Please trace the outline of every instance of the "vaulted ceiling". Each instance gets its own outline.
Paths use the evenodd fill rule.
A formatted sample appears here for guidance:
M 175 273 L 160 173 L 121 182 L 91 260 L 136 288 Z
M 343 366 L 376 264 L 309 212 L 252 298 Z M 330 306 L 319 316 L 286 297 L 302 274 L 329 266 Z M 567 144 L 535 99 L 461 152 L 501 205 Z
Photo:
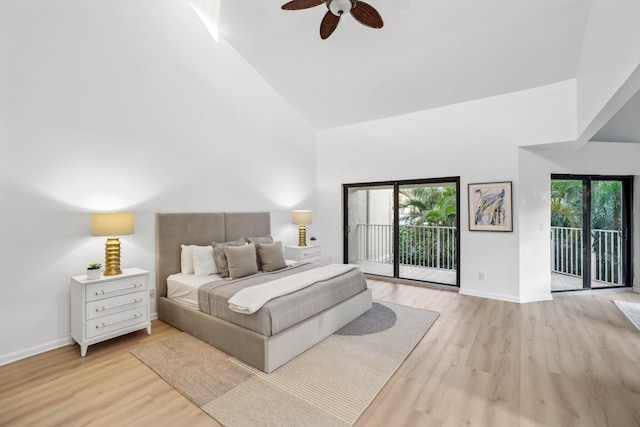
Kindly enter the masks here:
M 581 47 L 590 4 L 587 0 L 365 0 L 379 11 L 385 21 L 383 29 L 373 29 L 362 26 L 350 16 L 343 16 L 337 30 L 326 40 L 320 40 L 319 27 L 327 8 L 323 5 L 304 10 L 290 11 L 280 10 L 285 0 L 220 0 L 219 21 L 220 33 L 290 104 L 316 128 L 323 129 L 408 113 L 549 84 L 576 77 Z
M 640 92 L 634 95 L 591 139 L 593 141 L 614 142 L 633 143 L 640 143 Z

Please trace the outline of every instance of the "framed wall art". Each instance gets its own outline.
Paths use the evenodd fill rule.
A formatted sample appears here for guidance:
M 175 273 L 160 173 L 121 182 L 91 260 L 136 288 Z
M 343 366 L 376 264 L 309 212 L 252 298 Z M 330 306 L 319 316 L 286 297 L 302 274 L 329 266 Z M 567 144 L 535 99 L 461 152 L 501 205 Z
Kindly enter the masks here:
M 498 182 L 468 184 L 469 212 L 469 231 L 485 231 L 508 232 L 513 231 L 512 224 L 512 181 Z

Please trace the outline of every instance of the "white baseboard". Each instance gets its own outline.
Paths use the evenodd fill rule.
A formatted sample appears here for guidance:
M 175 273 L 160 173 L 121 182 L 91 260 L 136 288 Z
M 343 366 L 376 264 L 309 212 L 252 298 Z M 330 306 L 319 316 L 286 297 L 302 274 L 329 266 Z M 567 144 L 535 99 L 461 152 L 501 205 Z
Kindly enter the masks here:
M 553 297 L 550 291 L 548 294 L 544 294 L 535 296 L 525 297 L 521 297 L 519 302 L 522 303 L 527 303 L 544 301 L 548 301 L 553 300 Z
M 66 337 L 53 341 L 15 352 L 5 355 L 0 355 L 0 366 L 20 360 L 29 357 L 52 350 L 63 347 L 67 345 L 71 345 L 73 341 L 71 337 Z
M 460 294 L 479 297 L 492 299 L 505 301 L 518 303 L 520 302 L 519 298 L 512 296 L 479 291 L 465 289 L 461 287 L 459 291 Z
M 63 338 L 47 343 L 39 345 L 12 353 L 5 355 L 0 355 L 0 366 L 7 364 L 29 357 L 69 345 L 74 344 L 73 338 L 69 337 L 67 338 Z M 152 320 L 158 319 L 156 311 L 150 314 Z
M 479 291 L 460 288 L 459 293 L 465 295 L 474 296 L 504 301 L 518 303 L 526 303 L 553 300 L 551 293 L 523 298 L 507 295 Z

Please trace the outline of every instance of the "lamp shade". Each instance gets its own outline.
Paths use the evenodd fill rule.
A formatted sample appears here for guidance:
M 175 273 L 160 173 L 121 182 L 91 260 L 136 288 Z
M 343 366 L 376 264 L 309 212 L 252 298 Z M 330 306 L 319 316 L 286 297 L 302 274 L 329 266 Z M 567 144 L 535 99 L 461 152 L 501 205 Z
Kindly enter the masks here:
M 116 236 L 129 235 L 134 233 L 134 214 L 131 212 L 122 212 L 118 213 L 97 213 L 91 214 L 91 236 Z
M 292 222 L 293 224 L 302 225 L 307 225 L 312 223 L 312 211 L 310 210 L 293 210 L 292 213 Z

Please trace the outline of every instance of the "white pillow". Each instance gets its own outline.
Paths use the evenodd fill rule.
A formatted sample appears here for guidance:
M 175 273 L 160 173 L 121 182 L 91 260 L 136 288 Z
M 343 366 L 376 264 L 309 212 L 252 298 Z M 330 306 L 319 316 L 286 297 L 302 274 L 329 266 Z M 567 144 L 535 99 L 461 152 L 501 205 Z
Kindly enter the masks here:
M 186 274 L 193 274 L 194 270 L 192 252 L 192 247 L 184 244 L 180 246 L 182 247 L 181 254 L 181 273 Z
M 205 276 L 218 273 L 217 266 L 214 259 L 212 246 L 192 246 L 191 251 L 193 260 L 194 276 Z

